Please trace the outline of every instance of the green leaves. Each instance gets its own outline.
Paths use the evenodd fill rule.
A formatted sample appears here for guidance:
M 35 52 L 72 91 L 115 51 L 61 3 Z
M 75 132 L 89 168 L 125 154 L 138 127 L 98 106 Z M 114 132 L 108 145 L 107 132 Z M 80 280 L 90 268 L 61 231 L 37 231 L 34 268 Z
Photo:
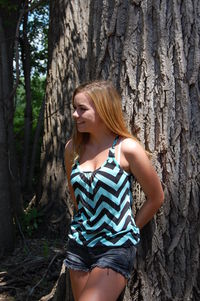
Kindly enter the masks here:
M 16 147 L 20 158 L 21 156 L 21 146 L 23 145 L 24 133 L 24 112 L 26 103 L 25 94 L 24 79 L 20 77 L 20 82 L 17 89 L 16 100 L 16 105 L 14 117 L 14 131 L 16 139 Z M 44 99 L 45 89 L 46 79 L 45 77 L 41 77 L 36 73 L 35 73 L 31 80 L 32 107 L 33 116 L 32 123 L 32 136 L 33 138 L 34 134 L 36 128 L 38 117 L 43 99 Z
M 37 230 L 39 225 L 42 221 L 42 213 L 40 212 L 34 207 L 35 208 L 31 208 L 24 212 L 20 219 L 22 230 L 26 234 L 30 237 L 32 236 L 33 232 Z
M 28 37 L 30 42 L 31 50 L 31 66 L 33 71 L 36 72 L 41 75 L 42 74 L 46 74 L 48 51 L 48 35 L 49 11 L 48 6 L 43 6 L 32 12 L 29 17 L 28 26 Z

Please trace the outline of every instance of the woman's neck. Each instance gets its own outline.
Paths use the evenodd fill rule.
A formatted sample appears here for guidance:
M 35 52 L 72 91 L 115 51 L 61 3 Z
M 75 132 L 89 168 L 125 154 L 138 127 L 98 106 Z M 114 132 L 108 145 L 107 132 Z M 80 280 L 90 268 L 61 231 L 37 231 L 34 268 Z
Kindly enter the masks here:
M 113 133 L 109 131 L 110 132 L 106 131 L 108 132 L 102 132 L 95 134 L 90 134 L 89 137 L 87 144 L 91 146 L 95 146 L 100 147 L 105 146 L 109 146 L 113 141 L 116 136 L 117 135 Z

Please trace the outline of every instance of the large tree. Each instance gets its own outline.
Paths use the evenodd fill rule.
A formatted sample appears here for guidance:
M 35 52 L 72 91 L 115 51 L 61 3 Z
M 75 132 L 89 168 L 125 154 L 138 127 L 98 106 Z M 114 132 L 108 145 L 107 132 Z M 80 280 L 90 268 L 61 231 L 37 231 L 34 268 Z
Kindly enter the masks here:
M 122 104 L 130 128 L 152 154 L 152 160 L 160 176 L 165 192 L 165 203 L 155 218 L 142 232 L 142 239 L 138 253 L 137 268 L 129 284 L 131 300 L 163 301 L 168 300 L 200 300 L 199 261 L 200 253 L 199 174 L 200 114 L 199 102 L 200 32 L 200 4 L 198 0 L 143 1 L 139 0 L 103 0 L 51 1 L 51 12 L 49 42 L 49 62 L 45 117 L 45 132 L 43 142 L 43 193 L 41 193 L 41 204 L 47 209 L 50 226 L 67 214 L 68 219 L 71 208 L 67 193 L 63 159 L 64 145 L 71 132 L 72 125 L 71 112 L 71 98 L 74 87 L 81 82 L 98 78 L 111 79 L 122 94 Z M 135 183 L 135 211 L 145 199 L 139 186 Z M 67 207 L 66 211 L 63 215 L 63 206 Z M 54 213 L 49 209 L 54 207 Z

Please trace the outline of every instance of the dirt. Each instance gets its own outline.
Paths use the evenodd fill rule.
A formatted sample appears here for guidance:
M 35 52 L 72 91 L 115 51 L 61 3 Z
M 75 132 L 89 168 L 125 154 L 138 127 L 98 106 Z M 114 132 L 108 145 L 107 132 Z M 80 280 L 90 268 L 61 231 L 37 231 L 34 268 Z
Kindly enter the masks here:
M 13 253 L 10 255 L 1 259 L 0 264 L 0 301 L 38 301 L 41 297 L 50 293 L 59 276 L 65 254 L 65 251 L 63 241 L 53 239 L 41 238 L 34 238 L 30 239 L 27 239 L 23 241 L 19 240 Z

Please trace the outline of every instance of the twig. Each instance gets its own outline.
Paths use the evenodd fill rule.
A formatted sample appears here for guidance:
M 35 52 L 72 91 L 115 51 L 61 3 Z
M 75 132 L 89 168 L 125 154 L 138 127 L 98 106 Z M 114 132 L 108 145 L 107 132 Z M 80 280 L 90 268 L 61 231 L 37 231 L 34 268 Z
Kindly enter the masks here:
M 18 278 L 13 278 L 9 280 L 2 282 L 1 283 L 2 288 L 9 286 L 14 283 L 15 285 L 17 282 L 18 286 L 21 282 L 22 286 L 24 284 L 31 284 L 29 283 L 31 282 L 21 278 L 16 277 Z
M 32 295 L 36 287 L 43 281 L 47 274 L 50 268 L 54 261 L 59 255 L 60 254 L 56 254 L 52 259 L 49 265 L 48 266 L 48 267 L 45 273 L 38 283 L 31 289 L 26 299 L 26 301 L 28 301 L 30 296 Z
M 10 289 L 14 290 L 13 289 L 17 290 L 17 288 L 13 286 L 2 286 L 4 287 L 0 287 L 0 292 L 4 292 L 6 290 L 12 290 Z

